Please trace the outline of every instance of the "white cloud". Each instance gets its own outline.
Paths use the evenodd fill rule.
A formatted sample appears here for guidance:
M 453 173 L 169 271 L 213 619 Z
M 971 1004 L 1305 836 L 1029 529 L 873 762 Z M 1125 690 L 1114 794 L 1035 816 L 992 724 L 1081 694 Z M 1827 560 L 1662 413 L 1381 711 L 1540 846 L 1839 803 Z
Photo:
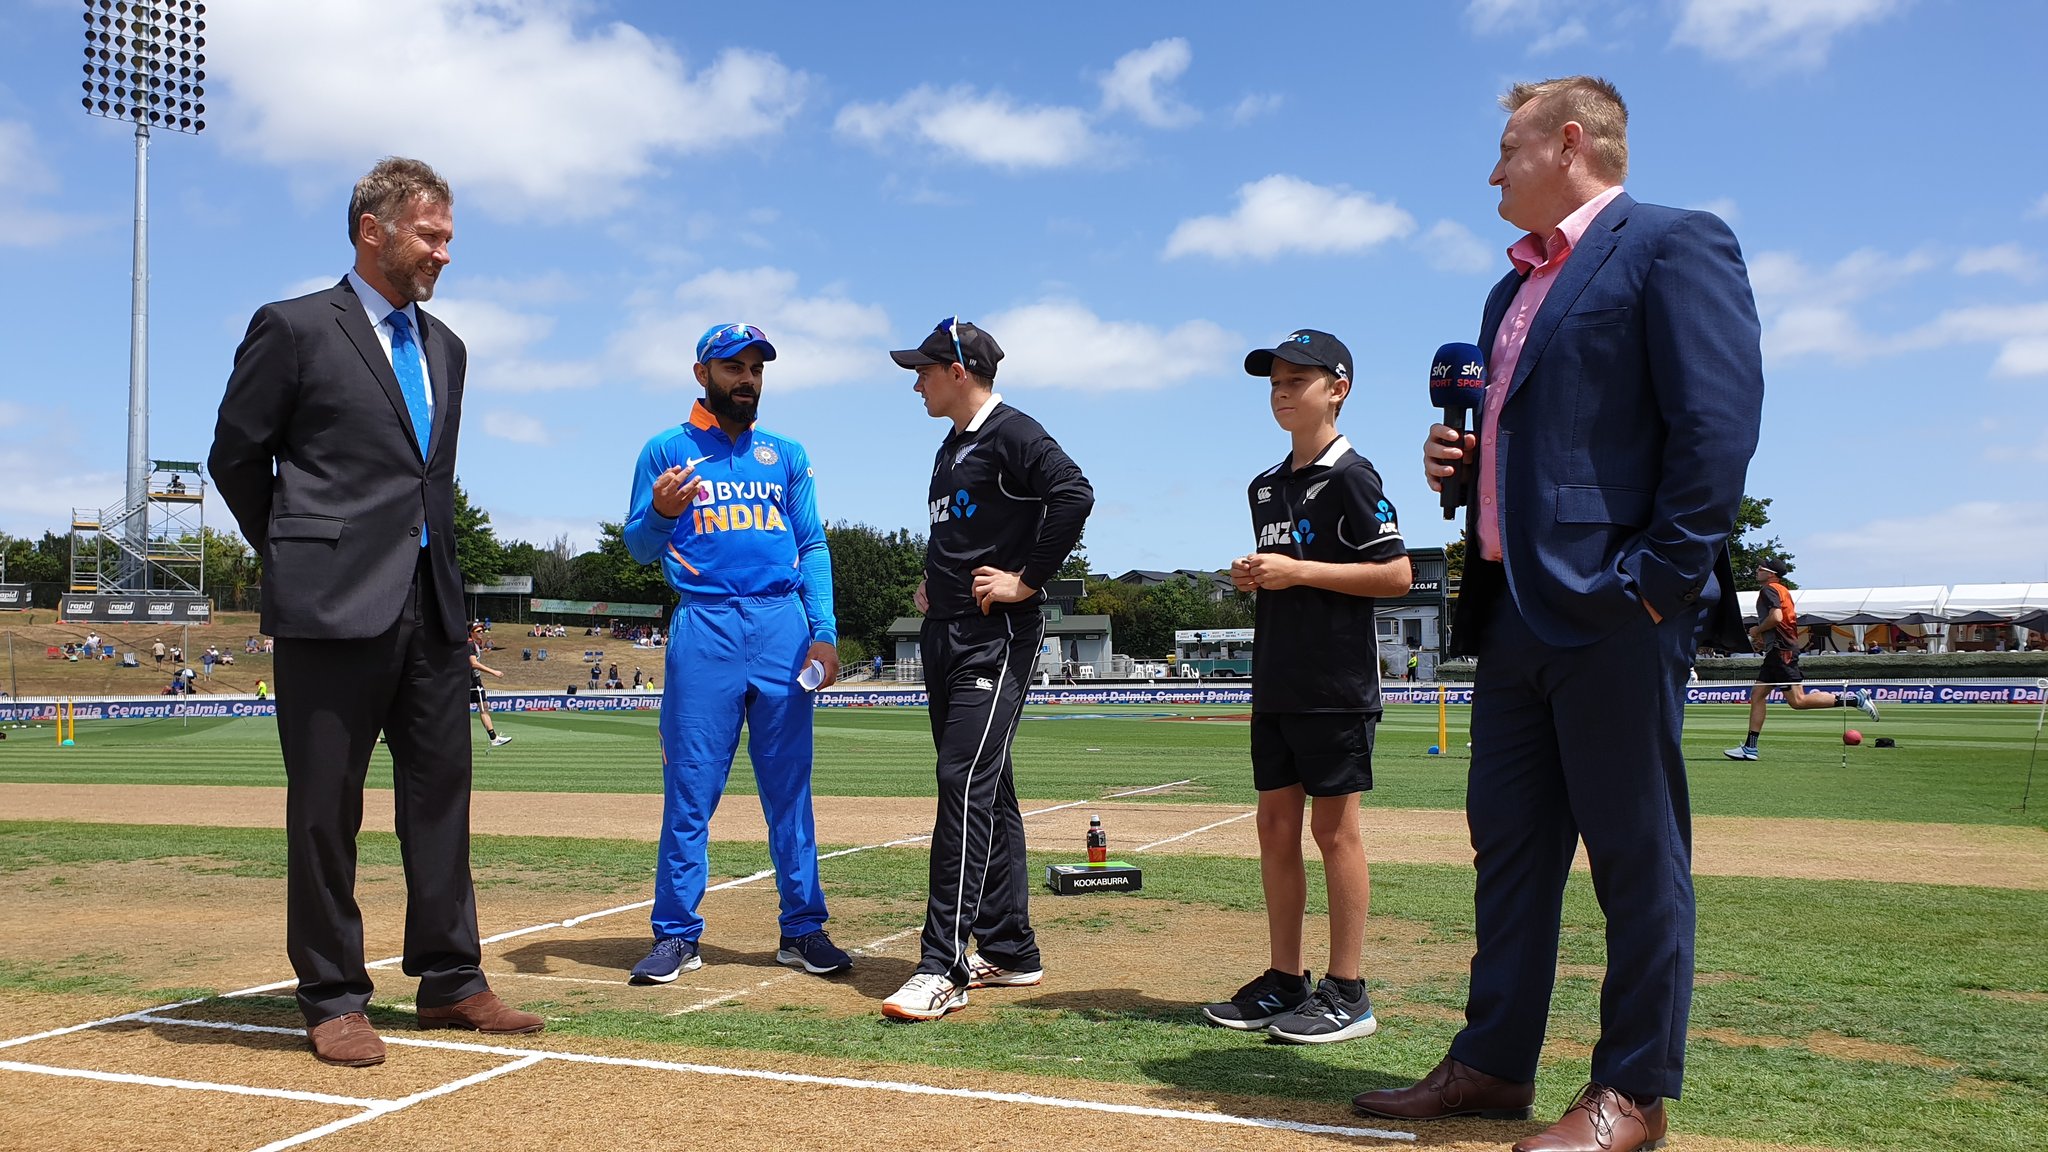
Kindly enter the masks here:
M 1284 95 L 1277 93 L 1253 93 L 1245 96 L 1232 107 L 1231 118 L 1233 124 L 1242 125 L 1278 110 L 1284 104 Z
M 1703 211 L 1711 213 L 1730 225 L 1737 223 L 1739 219 L 1739 206 L 1732 197 L 1719 197 L 1688 206 L 1692 210 Z
M 1880 20 L 1906 7 L 1906 0 L 1685 0 L 1679 21 L 1672 35 L 1672 43 L 1694 47 L 1709 57 L 1732 61 L 1766 58 L 1779 63 L 1823 64 L 1834 38 L 1856 27 Z
M 1285 253 L 1359 253 L 1389 240 L 1406 237 L 1416 228 L 1413 217 L 1394 205 L 1339 187 L 1317 185 L 1293 176 L 1277 174 L 1239 187 L 1237 208 L 1228 216 L 1203 216 L 1182 221 L 1168 239 L 1163 256 L 1205 255 L 1223 259 L 1273 259 Z
M 806 79 L 767 54 L 730 48 L 693 74 L 671 46 L 622 21 L 580 31 L 572 20 L 585 6 L 572 0 L 358 0 L 350 4 L 252 3 L 210 27 L 212 66 L 227 90 L 213 111 L 214 126 L 228 146 L 284 167 L 313 169 L 322 178 L 353 175 L 383 153 L 414 155 L 435 165 L 454 185 L 459 203 L 470 194 L 494 209 L 584 216 L 603 212 L 632 197 L 631 185 L 665 158 L 774 134 L 799 106 Z
M 499 409 L 484 413 L 483 422 L 484 431 L 490 436 L 517 444 L 544 446 L 552 443 L 552 436 L 547 424 L 533 415 Z
M 1879 518 L 1856 526 L 1786 541 L 1800 561 L 1801 576 L 1845 587 L 1955 583 L 1966 578 L 1979 581 L 2035 581 L 2048 579 L 2048 558 L 2039 545 L 2048 534 L 2048 501 L 1970 501 L 1923 515 Z
M 612 353 L 626 372 L 646 380 L 694 387 L 695 342 L 715 324 L 742 322 L 760 326 L 779 353 L 766 376 L 769 391 L 873 379 L 888 372 L 888 319 L 883 307 L 853 301 L 836 288 L 800 297 L 796 272 L 770 267 L 737 270 L 712 270 L 681 284 L 672 293 L 635 302 L 629 323 L 612 341 Z
M 1528 23 L 1537 13 L 1541 6 L 1540 0 L 1471 0 L 1466 9 L 1467 20 L 1482 34 Z
M 1960 254 L 1953 268 L 1958 275 L 1976 275 L 1990 273 L 2002 274 L 2023 280 L 2033 280 L 2041 269 L 2041 261 L 2012 242 L 1989 247 L 1969 249 Z
M 1497 269 L 1506 271 L 1506 263 L 1499 250 L 1488 246 L 1462 224 L 1446 219 L 1439 221 L 1414 241 L 1431 267 L 1444 272 L 1475 274 Z
M 16 535 L 39 535 L 45 531 L 67 531 L 73 508 L 100 508 L 120 502 L 125 488 L 124 476 L 118 470 L 87 470 L 78 454 L 44 443 L 0 446 L 0 530 Z
M 556 323 L 552 316 L 515 310 L 492 300 L 473 297 L 445 297 L 430 302 L 427 309 L 445 322 L 465 342 L 469 355 L 465 388 L 485 393 L 528 393 L 590 387 L 599 381 L 598 367 L 590 361 L 535 358 L 528 349 L 550 335 Z
M 1145 125 L 1164 128 L 1183 126 L 1200 118 L 1198 113 L 1165 88 L 1187 71 L 1193 56 L 1185 38 L 1160 39 L 1146 48 L 1134 50 L 1119 58 L 1101 82 L 1103 112 L 1128 111 Z
M 558 537 L 567 536 L 571 555 L 583 551 L 583 541 L 595 541 L 600 514 L 585 518 L 523 515 L 492 511 L 492 529 L 501 541 L 524 541 L 545 547 Z
M 1880 291 L 1891 290 L 1937 264 L 1933 254 L 1923 249 L 1898 257 L 1873 249 L 1861 249 L 1825 268 L 1810 268 L 1796 254 L 1764 252 L 1750 262 L 1751 279 L 1765 325 L 1764 350 L 1771 359 L 1812 355 L 1853 362 L 1875 357 L 1970 344 L 1996 344 L 1999 349 L 1991 370 L 1994 376 L 2014 378 L 2048 375 L 2048 302 L 1967 306 L 1946 310 L 1915 328 L 1895 333 L 1865 328 L 1852 305 Z M 1985 257 L 1994 266 L 2003 258 Z
M 849 104 L 836 116 L 835 129 L 843 136 L 878 146 L 897 136 L 932 144 L 979 163 L 1016 170 L 1054 168 L 1071 165 L 1098 153 L 1102 144 L 1084 110 L 1071 106 L 1017 105 L 1004 93 L 981 94 L 964 85 L 942 91 L 927 85 L 912 90 L 892 103 Z
M 1993 376 L 2010 377 L 2048 376 L 2048 301 L 2030 304 L 1972 306 L 1946 311 L 1925 325 L 1900 336 L 1896 346 L 1902 350 L 1937 348 L 1960 343 L 1998 343 L 2001 347 L 1992 369 Z
M 1242 339 L 1207 320 L 1190 320 L 1169 330 L 1137 322 L 1104 320 L 1080 302 L 1049 299 L 988 316 L 985 329 L 997 337 L 1005 352 L 998 378 L 1000 385 L 1083 388 L 1093 391 L 1155 389 L 1206 373 L 1228 374 L 1241 354 Z
M 1588 28 L 1583 21 L 1573 18 L 1538 37 L 1528 48 L 1528 54 L 1532 56 L 1543 55 L 1583 43 L 1589 38 Z
M 99 221 L 83 216 L 51 211 L 34 207 L 31 200 L 59 192 L 59 181 L 43 159 L 33 129 L 25 122 L 0 119 L 0 247 L 41 247 L 51 245 L 98 226 Z

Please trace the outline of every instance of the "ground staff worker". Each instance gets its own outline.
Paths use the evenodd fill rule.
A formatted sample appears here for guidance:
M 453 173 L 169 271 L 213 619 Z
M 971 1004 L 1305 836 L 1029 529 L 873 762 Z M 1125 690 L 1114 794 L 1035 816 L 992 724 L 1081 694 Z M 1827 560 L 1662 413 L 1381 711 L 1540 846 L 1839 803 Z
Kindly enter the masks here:
M 938 800 L 929 871 L 930 890 L 919 964 L 907 982 L 883 1003 L 886 1017 L 930 1021 L 966 1005 L 968 987 L 1037 985 L 1043 977 L 1040 957 L 1029 919 L 1025 841 L 1009 750 L 1043 640 L 1041 590 L 1077 544 L 1094 497 L 1083 473 L 1035 420 L 1003 403 L 992 387 L 1002 350 L 988 334 L 956 317 L 941 323 L 916 349 L 890 353 L 897 365 L 914 370 L 928 416 L 952 421 L 952 430 L 939 448 L 928 493 L 930 529 L 923 580 L 914 598 L 925 617 L 920 642 L 937 763 Z
M 680 595 L 669 638 L 660 726 L 665 794 L 652 919 L 655 947 L 631 972 L 634 984 L 662 984 L 700 966 L 701 902 L 706 889 L 709 823 L 728 778 L 744 718 L 780 899 L 779 961 L 819 975 L 848 970 L 852 961 L 827 936 L 810 788 L 813 762 L 812 690 L 838 677 L 831 568 L 808 455 L 799 443 L 754 426 L 767 362 L 777 355 L 759 328 L 735 323 L 712 328 L 699 340 L 694 373 L 705 393 L 684 424 L 653 436 L 638 460 L 623 540 L 639 563 L 659 562 L 667 581 Z M 820 666 L 809 684 L 799 681 L 812 662 Z

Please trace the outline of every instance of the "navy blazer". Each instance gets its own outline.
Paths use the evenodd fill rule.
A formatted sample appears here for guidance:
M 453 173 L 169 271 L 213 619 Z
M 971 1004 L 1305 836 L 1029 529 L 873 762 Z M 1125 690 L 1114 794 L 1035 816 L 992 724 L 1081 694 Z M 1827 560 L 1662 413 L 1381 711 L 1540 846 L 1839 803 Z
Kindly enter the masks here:
M 421 558 L 420 527 L 429 528 L 425 589 L 437 601 L 445 641 L 462 640 L 465 616 L 454 521 L 455 464 L 466 369 L 466 347 L 443 323 L 418 308 L 418 330 L 434 398 L 429 444 L 419 445 L 399 382 L 359 299 L 345 277 L 337 286 L 296 299 L 268 304 L 257 312 L 240 347 L 221 403 L 207 469 L 243 534 L 261 558 L 261 625 L 265 634 L 281 638 L 346 639 L 378 636 L 397 621 Z
M 1710 213 L 1637 203 L 1624 192 L 1599 213 L 1575 247 L 1537 313 L 1511 379 L 1489 379 L 1487 388 L 1507 388 L 1494 452 L 1474 462 L 1495 472 L 1506 589 L 1466 588 L 1461 595 L 1453 649 L 1475 653 L 1489 595 L 1505 590 L 1537 637 L 1568 648 L 1601 640 L 1648 604 L 1663 617 L 1734 602 L 1726 549 L 1758 439 L 1763 392 L 1759 321 L 1739 246 L 1727 225 Z M 1524 277 L 1512 271 L 1494 287 L 1486 303 L 1479 346 L 1488 351 Z M 1467 519 L 1468 547 L 1477 552 L 1476 499 Z M 1720 627 L 1702 639 L 1725 642 L 1725 620 L 1709 618 Z

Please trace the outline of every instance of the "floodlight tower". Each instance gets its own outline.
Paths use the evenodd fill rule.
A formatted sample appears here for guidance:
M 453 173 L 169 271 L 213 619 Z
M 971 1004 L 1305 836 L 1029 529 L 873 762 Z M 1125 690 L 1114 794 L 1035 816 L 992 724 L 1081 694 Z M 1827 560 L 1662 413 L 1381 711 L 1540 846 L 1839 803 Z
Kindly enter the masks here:
M 126 467 L 125 534 L 132 555 L 147 553 L 149 477 L 152 470 L 148 444 L 148 304 L 147 159 L 152 127 L 188 135 L 203 131 L 204 4 L 186 0 L 84 0 L 85 56 L 82 105 L 90 114 L 135 124 L 135 173 L 129 417 Z M 147 586 L 147 564 L 135 567 Z

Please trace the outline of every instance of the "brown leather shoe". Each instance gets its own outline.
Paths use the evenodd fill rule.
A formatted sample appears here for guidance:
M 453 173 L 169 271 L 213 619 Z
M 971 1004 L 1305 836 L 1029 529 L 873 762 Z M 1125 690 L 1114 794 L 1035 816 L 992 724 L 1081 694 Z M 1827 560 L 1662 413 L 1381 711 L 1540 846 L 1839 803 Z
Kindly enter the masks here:
M 1425 1121 L 1472 1115 L 1487 1119 L 1528 1120 L 1533 1114 L 1534 1083 L 1515 1083 L 1482 1072 L 1447 1057 L 1422 1080 L 1407 1088 L 1372 1091 L 1354 1097 L 1353 1108 L 1357 1114 L 1398 1120 Z
M 1512 1152 L 1647 1152 L 1664 1146 L 1668 1119 L 1661 1099 L 1641 1108 L 1628 1095 L 1598 1083 L 1589 1083 L 1559 1121 L 1543 1132 L 1514 1144 Z
M 421 1028 L 451 1028 L 468 1029 L 489 1034 L 514 1034 L 538 1032 L 544 1028 L 544 1019 L 538 1015 L 517 1010 L 504 1003 L 494 992 L 487 989 L 454 1004 L 442 1007 L 416 1009 Z
M 363 1067 L 381 1064 L 386 1058 L 386 1047 L 363 1013 L 350 1013 L 321 1022 L 307 1029 L 308 1040 L 317 1058 L 331 1064 L 352 1067 Z

